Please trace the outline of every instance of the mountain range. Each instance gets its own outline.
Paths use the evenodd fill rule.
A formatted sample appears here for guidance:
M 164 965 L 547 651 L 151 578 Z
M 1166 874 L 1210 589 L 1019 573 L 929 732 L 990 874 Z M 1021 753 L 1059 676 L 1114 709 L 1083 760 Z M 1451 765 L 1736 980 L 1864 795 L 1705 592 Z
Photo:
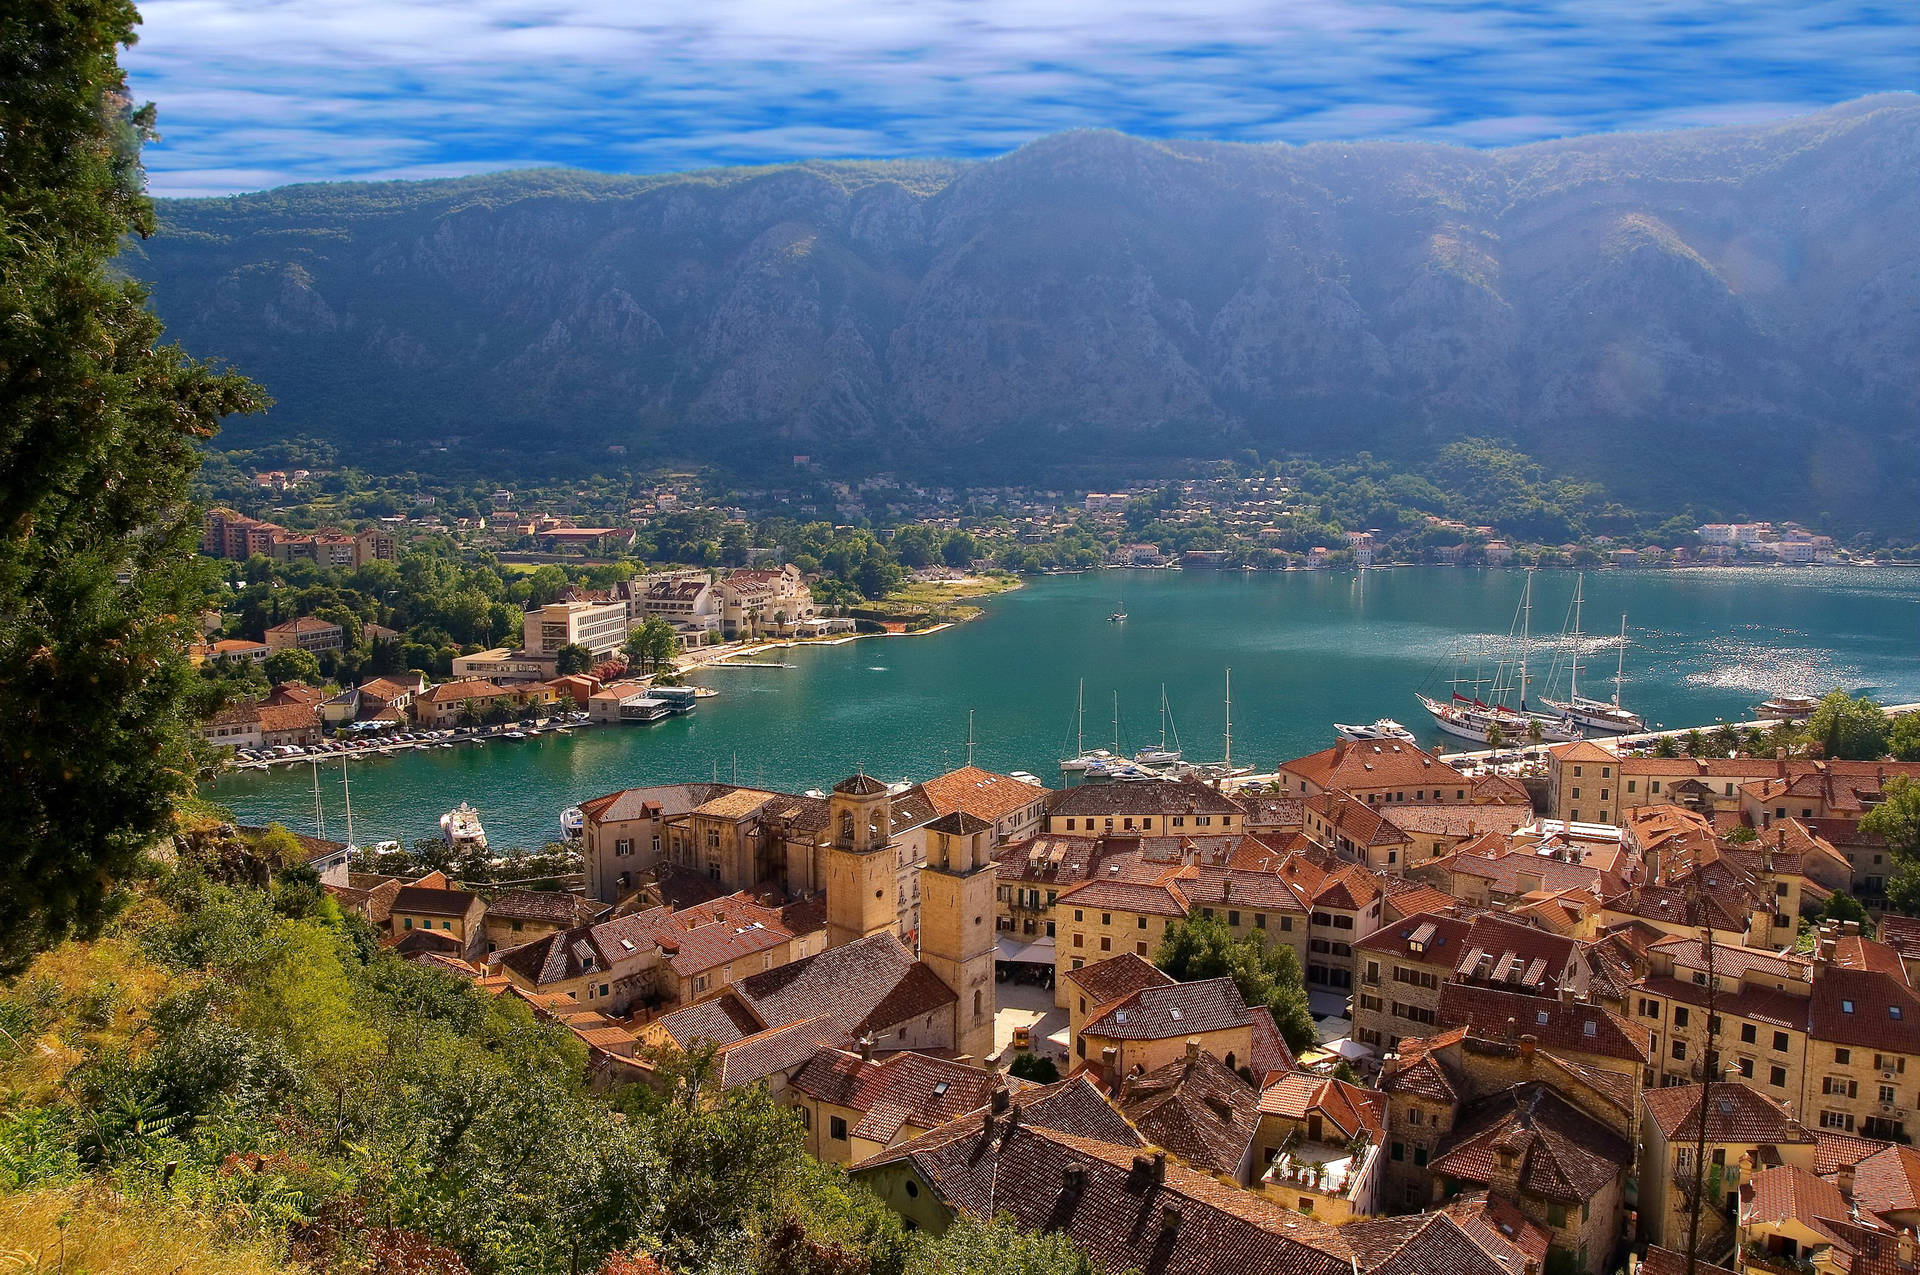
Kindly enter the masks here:
M 679 456 L 767 470 L 802 454 L 849 469 L 992 479 L 1149 467 L 1166 457 L 1374 453 L 1416 468 L 1441 443 L 1464 436 L 1508 438 L 1555 470 L 1600 481 L 1619 499 L 1710 514 L 1801 517 L 1836 529 L 1920 526 L 1920 95 L 1889 94 L 1770 124 L 1592 136 L 1493 150 L 1396 143 L 1245 145 L 1145 140 L 1097 130 L 1051 136 L 989 161 L 824 162 L 643 177 L 541 169 L 445 181 L 308 185 L 224 198 L 160 201 L 161 233 L 125 254 L 173 335 L 192 351 L 231 360 L 277 397 L 271 414 L 233 427 L 240 442 L 304 433 L 337 441 L 374 469 L 442 446 L 482 463 L 540 466 Z

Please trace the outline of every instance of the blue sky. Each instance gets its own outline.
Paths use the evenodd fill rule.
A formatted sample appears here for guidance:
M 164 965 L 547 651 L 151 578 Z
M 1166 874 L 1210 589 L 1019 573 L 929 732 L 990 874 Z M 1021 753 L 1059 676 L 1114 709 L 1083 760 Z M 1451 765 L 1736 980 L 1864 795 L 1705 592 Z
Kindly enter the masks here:
M 1372 0 L 1162 0 L 667 0 L 147 0 L 140 43 L 125 56 L 135 94 L 158 103 L 163 140 L 146 153 L 155 194 L 220 194 L 312 180 L 447 176 L 539 164 L 640 172 L 809 158 L 994 155 L 1063 128 L 1106 126 L 1145 136 L 1290 143 L 1367 138 L 1420 139 L 1488 147 L 1584 132 L 1765 120 L 1816 109 L 1874 91 L 1920 88 L 1920 5 L 1829 0 L 1508 2 Z

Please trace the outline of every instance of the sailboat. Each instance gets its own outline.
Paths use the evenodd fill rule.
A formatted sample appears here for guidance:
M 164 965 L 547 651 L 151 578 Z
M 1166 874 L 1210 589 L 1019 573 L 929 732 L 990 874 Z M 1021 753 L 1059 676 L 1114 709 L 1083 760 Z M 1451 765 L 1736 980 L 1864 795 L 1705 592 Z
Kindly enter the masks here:
M 1568 698 L 1563 701 L 1543 696 L 1541 701 L 1582 725 L 1614 733 L 1638 732 L 1645 729 L 1645 721 L 1641 716 L 1624 708 L 1621 702 L 1626 636 L 1626 615 L 1622 616 L 1613 699 L 1610 703 L 1581 696 L 1577 687 L 1580 668 L 1581 609 L 1583 602 L 1583 575 L 1576 578 L 1576 591 L 1573 602 L 1572 646 Z
M 1114 759 L 1114 753 L 1101 749 L 1087 750 L 1084 740 L 1084 679 L 1080 679 L 1076 711 L 1076 740 L 1074 756 L 1059 762 L 1062 773 L 1086 773 L 1091 766 L 1110 764 Z
M 1517 744 L 1530 739 L 1536 722 L 1545 742 L 1567 742 L 1585 737 L 1580 724 L 1564 713 L 1551 715 L 1528 710 L 1532 570 L 1528 570 L 1520 610 L 1520 640 L 1517 672 L 1518 708 L 1508 707 L 1504 701 L 1506 690 L 1496 674 L 1493 702 L 1478 698 L 1479 680 L 1474 680 L 1474 696 L 1460 694 L 1460 679 L 1456 678 L 1450 702 L 1440 702 L 1420 693 L 1415 695 L 1442 732 L 1485 744 L 1496 726 L 1506 743 Z
M 1225 671 L 1225 693 L 1224 756 L 1222 761 L 1217 763 L 1203 763 L 1192 766 L 1186 773 L 1205 779 L 1219 779 L 1239 777 L 1251 773 L 1253 768 L 1244 765 L 1236 766 L 1232 758 L 1231 671 L 1229 666 Z
M 1124 600 L 1124 587 L 1121 588 L 1117 609 L 1107 617 L 1109 622 L 1116 623 L 1124 623 L 1128 618 Z
M 1182 758 L 1182 751 L 1178 737 L 1177 726 L 1173 726 L 1173 746 L 1168 748 L 1168 733 L 1171 722 L 1170 706 L 1163 683 L 1160 693 L 1160 736 L 1158 746 L 1141 749 L 1134 755 L 1134 761 L 1144 766 L 1165 766 L 1180 762 Z

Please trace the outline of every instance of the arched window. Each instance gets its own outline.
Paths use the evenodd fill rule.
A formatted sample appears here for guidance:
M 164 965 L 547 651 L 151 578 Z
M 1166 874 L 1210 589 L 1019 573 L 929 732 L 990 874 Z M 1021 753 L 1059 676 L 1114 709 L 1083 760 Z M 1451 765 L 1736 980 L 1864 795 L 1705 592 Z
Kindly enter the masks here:
M 973 993 L 973 1014 L 976 1020 L 982 1016 L 982 991 L 976 988 Z

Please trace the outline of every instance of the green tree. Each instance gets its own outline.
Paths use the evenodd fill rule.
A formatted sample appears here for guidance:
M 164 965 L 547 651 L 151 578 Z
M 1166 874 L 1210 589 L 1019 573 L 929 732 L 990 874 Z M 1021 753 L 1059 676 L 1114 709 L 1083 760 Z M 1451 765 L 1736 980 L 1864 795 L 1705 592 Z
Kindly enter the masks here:
M 1893 719 L 1888 731 L 1888 749 L 1896 761 L 1920 761 L 1920 713 L 1907 713 Z
M 286 682 L 303 682 L 317 686 L 321 680 L 321 671 L 318 657 L 312 652 L 295 647 L 291 647 L 275 652 L 266 659 L 264 667 L 269 681 L 275 684 Z
M 1180 982 L 1231 976 L 1247 1004 L 1269 1006 L 1288 1046 L 1297 1051 L 1311 1045 L 1317 1037 L 1298 958 L 1290 944 L 1267 945 L 1255 936 L 1236 937 L 1228 927 L 1218 921 L 1196 916 L 1170 925 L 1154 954 L 1153 963 Z
M 132 42 L 136 11 L 126 0 L 26 0 L 0 18 L 0 617 L 0 944 L 0 966 L 17 966 L 70 931 L 90 931 L 110 912 L 118 885 L 165 827 L 191 773 L 187 698 L 192 682 L 183 652 L 198 604 L 190 565 L 199 533 L 187 486 L 197 464 L 196 443 L 214 433 L 222 416 L 265 406 L 258 388 L 160 345 L 162 325 L 145 306 L 145 291 L 110 268 L 127 234 L 151 235 L 156 223 L 143 187 L 139 148 L 152 129 L 153 108 L 130 109 L 117 49 Z
M 1822 699 L 1812 714 L 1807 727 L 1807 735 L 1821 747 L 1825 756 L 1831 759 L 1872 760 L 1882 757 L 1887 749 L 1889 729 L 1886 716 L 1875 702 L 1866 697 L 1853 698 L 1837 688 Z
M 1009 1074 L 1044 1085 L 1053 1083 L 1061 1078 L 1054 1060 L 1030 1053 L 1020 1053 L 1009 1066 Z
M 570 643 L 561 647 L 556 653 L 556 676 L 562 676 L 589 672 L 593 666 L 593 658 L 591 652 L 585 647 L 577 644 Z
M 1895 871 L 1887 886 L 1887 898 L 1892 911 L 1920 917 L 1920 786 L 1907 776 L 1895 776 L 1883 785 L 1883 800 L 1861 819 L 1859 827 L 1861 833 L 1884 841 L 1893 856 Z

